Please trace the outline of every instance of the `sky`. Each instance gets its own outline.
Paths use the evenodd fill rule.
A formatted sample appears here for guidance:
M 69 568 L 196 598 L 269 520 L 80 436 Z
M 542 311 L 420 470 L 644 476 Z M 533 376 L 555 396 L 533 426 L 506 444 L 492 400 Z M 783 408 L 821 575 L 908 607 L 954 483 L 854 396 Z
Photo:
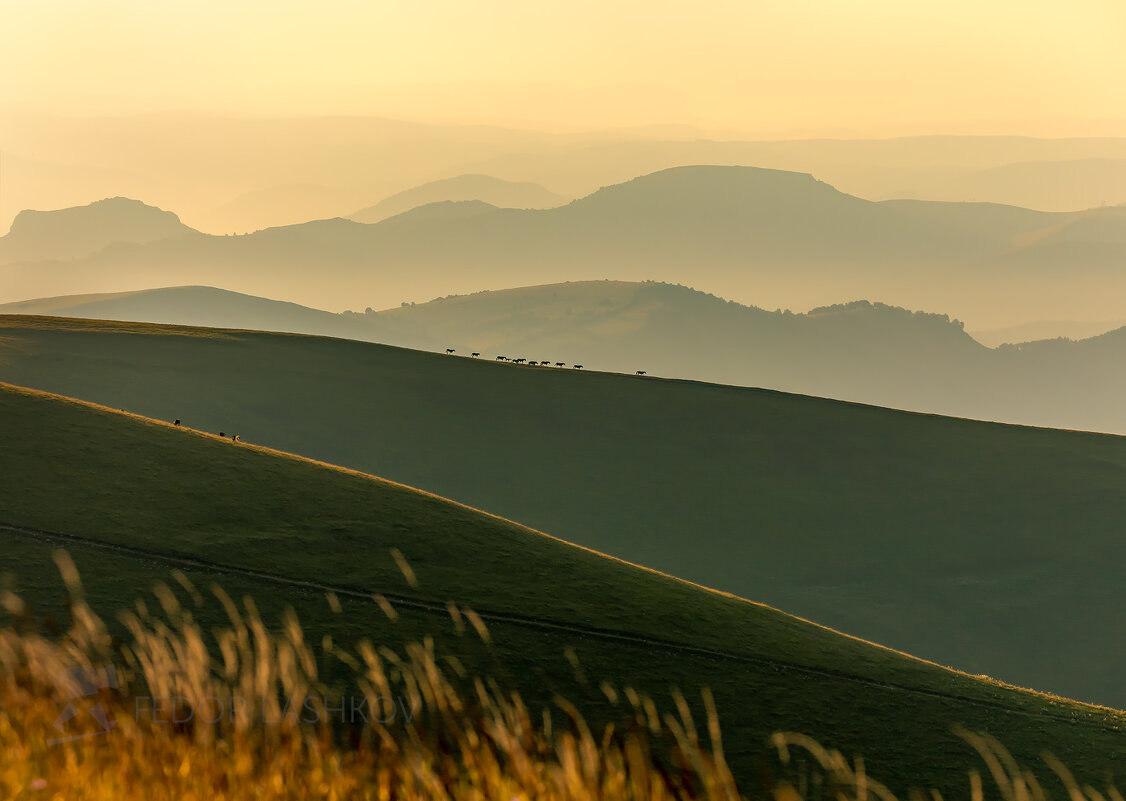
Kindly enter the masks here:
M 1021 133 L 1039 136 L 1126 134 L 1126 3 L 1120 0 L 684 0 L 414 0 L 394 3 L 383 0 L 191 0 L 0 0 L 0 109 L 88 115 L 184 110 L 285 114 L 356 114 L 451 122 L 483 122 L 566 130 L 674 123 L 744 135 L 887 136 L 916 133 Z

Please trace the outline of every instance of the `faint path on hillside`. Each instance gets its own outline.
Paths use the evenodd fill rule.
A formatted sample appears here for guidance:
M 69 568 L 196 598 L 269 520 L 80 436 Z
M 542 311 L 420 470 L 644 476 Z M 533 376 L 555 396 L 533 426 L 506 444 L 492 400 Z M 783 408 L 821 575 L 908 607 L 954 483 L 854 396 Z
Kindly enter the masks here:
M 897 683 L 890 683 L 829 668 L 805 665 L 766 657 L 735 653 L 609 629 L 569 624 L 531 616 L 472 608 L 481 619 L 543 630 L 561 631 L 585 637 L 662 649 L 675 654 L 690 654 L 721 660 L 754 665 L 784 674 L 790 672 L 851 682 L 881 689 L 946 699 L 1030 717 L 1048 719 L 1115 732 L 1126 731 L 1126 719 L 1118 726 L 1068 715 L 1020 709 L 999 701 L 980 699 Z M 215 562 L 192 556 L 165 553 L 86 537 L 0 523 L 0 531 L 27 536 L 38 540 L 63 544 L 68 543 L 121 553 L 167 566 L 230 574 L 373 602 L 378 594 L 395 606 L 435 613 L 448 617 L 449 609 L 446 603 L 308 581 L 266 571 Z M 1116 711 L 1107 708 L 1107 716 L 1114 715 Z M 1091 713 L 1100 712 L 1101 708 L 1089 708 Z M 1020 688 L 1002 690 L 1021 692 Z

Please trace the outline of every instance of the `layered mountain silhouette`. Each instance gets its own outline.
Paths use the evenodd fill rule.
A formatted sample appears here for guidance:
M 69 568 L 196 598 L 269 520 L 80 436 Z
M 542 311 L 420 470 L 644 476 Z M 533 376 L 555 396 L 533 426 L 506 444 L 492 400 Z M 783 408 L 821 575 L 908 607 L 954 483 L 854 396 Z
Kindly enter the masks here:
M 1126 325 L 1126 317 L 1115 320 L 1095 321 L 1053 320 L 1035 321 L 1002 328 L 972 331 L 971 334 L 976 340 L 989 347 L 1049 339 L 1085 339 L 1103 334 Z
M 1126 377 L 1117 366 L 1126 360 L 1126 345 L 1119 332 L 1079 342 L 1060 340 L 989 349 L 978 342 L 946 315 L 924 313 L 863 301 L 819 307 L 801 315 L 745 306 L 682 286 L 652 282 L 569 282 L 452 297 L 380 311 L 338 314 L 208 287 L 177 287 L 129 293 L 51 298 L 0 305 L 0 312 L 222 327 L 332 336 L 463 355 L 493 360 L 500 356 L 583 368 L 767 388 L 917 411 L 1054 427 L 1126 433 L 1126 413 L 1119 400 L 1126 391 Z
M 331 187 L 313 183 L 275 185 L 243 193 L 202 216 L 201 220 L 217 233 L 246 233 L 274 226 L 298 224 L 311 220 L 342 215 L 355 206 L 357 195 L 362 199 L 365 195 L 360 189 Z
M 1072 211 L 1108 205 L 1119 205 L 1126 202 L 1126 158 L 1090 158 L 1069 160 L 1013 163 L 981 169 L 935 169 L 904 172 L 899 176 L 901 184 L 890 190 L 884 189 L 879 195 L 886 198 L 910 198 L 947 201 L 984 201 L 1010 204 L 1051 211 Z
M 1106 177 L 1083 163 L 1126 160 L 1126 139 L 1101 138 L 1042 139 L 1011 136 L 927 136 L 872 140 L 733 141 L 701 131 L 668 127 L 569 134 L 475 126 L 419 123 L 383 118 L 306 116 L 258 117 L 201 113 L 88 116 L 0 112 L 0 126 L 5 132 L 5 208 L 57 208 L 85 198 L 113 195 L 157 199 L 194 227 L 219 235 L 345 214 L 391 194 L 439 178 L 482 173 L 509 181 L 538 183 L 570 197 L 584 196 L 599 187 L 667 168 L 695 164 L 748 165 L 812 173 L 847 192 L 873 200 L 900 196 L 1003 202 L 1035 208 L 1045 199 L 1068 203 L 1044 208 L 1066 210 L 1123 202 L 1108 191 Z M 1029 192 L 986 194 L 975 173 L 1014 164 L 1031 164 L 1031 178 L 1014 177 Z M 955 193 L 940 196 L 919 193 L 951 187 Z M 1034 165 L 1070 163 L 1063 171 Z
M 483 200 L 449 200 L 438 201 L 410 209 L 386 220 L 388 226 L 409 225 L 421 222 L 454 222 L 484 216 L 499 209 Z
M 98 201 L 89 205 L 50 211 L 24 210 L 17 215 L 8 234 L 0 238 L 0 263 L 30 260 L 74 259 L 95 254 L 110 245 L 118 243 L 138 244 L 170 239 L 174 240 L 199 233 L 182 223 L 176 214 L 125 197 L 115 197 Z
M 187 237 L 101 253 L 44 271 L 37 263 L 10 264 L 0 270 L 5 300 L 184 283 L 213 285 L 325 307 L 388 306 L 446 294 L 568 280 L 613 278 L 682 281 L 687 274 L 696 285 L 740 302 L 802 308 L 828 305 L 849 297 L 870 297 L 903 307 L 941 309 L 982 329 L 1050 317 L 1106 319 L 1118 316 L 1126 279 L 1120 267 L 1126 257 L 1126 207 L 1054 214 L 998 205 L 904 201 L 870 202 L 842 193 L 808 175 L 755 168 L 710 166 L 670 169 L 607 188 L 561 207 L 544 210 L 491 209 L 475 203 L 469 213 L 425 213 L 426 207 L 370 226 L 338 219 L 277 228 L 237 237 Z
M 593 186 L 622 182 L 638 175 L 691 164 L 719 164 L 752 166 L 811 173 L 847 192 L 873 200 L 908 197 L 938 200 L 992 202 L 1063 211 L 1123 202 L 1113 198 L 1113 183 L 1094 163 L 1102 160 L 1112 171 L 1116 162 L 1126 161 L 1126 139 L 1100 138 L 1047 139 L 1016 136 L 920 136 L 873 140 L 815 139 L 762 141 L 717 141 L 697 136 L 688 141 L 653 140 L 576 143 L 566 148 L 555 148 L 548 157 L 532 148 L 464 164 L 464 171 L 481 172 L 512 180 L 530 180 L 576 195 L 588 193 Z M 1012 185 L 1001 182 L 1011 177 Z
M 481 201 L 495 207 L 533 209 L 551 208 L 565 203 L 570 199 L 554 193 L 535 183 L 507 181 L 487 175 L 468 174 L 431 182 L 395 194 L 377 203 L 350 214 L 349 218 L 359 222 L 374 223 L 427 204 L 446 201 Z
M 355 318 L 314 309 L 291 303 L 250 296 L 207 287 L 176 287 L 144 291 L 46 298 L 1 305 L 0 312 L 11 314 L 53 315 L 69 317 L 146 322 L 180 322 L 191 325 L 341 336 L 347 338 L 365 338 L 374 328 L 364 317 Z

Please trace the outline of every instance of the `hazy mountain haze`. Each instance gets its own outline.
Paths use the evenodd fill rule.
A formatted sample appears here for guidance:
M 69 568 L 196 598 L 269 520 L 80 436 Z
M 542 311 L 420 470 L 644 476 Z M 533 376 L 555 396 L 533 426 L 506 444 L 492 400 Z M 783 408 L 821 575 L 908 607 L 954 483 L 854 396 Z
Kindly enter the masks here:
M 92 256 L 47 266 L 31 261 L 0 266 L 0 302 L 76 293 L 128 291 L 157 285 L 206 284 L 333 310 L 392 307 L 402 302 L 538 283 L 596 279 L 681 281 L 688 274 L 696 287 L 748 305 L 801 310 L 863 296 L 906 308 L 941 310 L 979 330 L 1053 318 L 1100 321 L 1119 317 L 1126 278 L 1118 268 L 1126 254 L 1126 206 L 1077 213 L 1048 213 L 1001 205 L 903 201 L 872 202 L 845 194 L 807 174 L 745 167 L 697 166 L 665 170 L 614 185 L 562 206 L 544 210 L 497 209 L 478 201 L 435 203 L 371 225 L 336 218 L 264 230 L 248 236 L 193 236 L 144 244 L 121 243 Z
M 1090 166 L 1095 160 L 1126 161 L 1126 139 L 1035 139 L 1027 137 L 921 137 L 881 140 L 758 141 L 682 129 L 602 130 L 572 134 L 459 124 L 425 124 L 375 117 L 216 114 L 209 112 L 88 116 L 8 111 L 0 106 L 0 127 L 4 132 L 0 194 L 0 232 L 19 210 L 61 208 L 115 195 L 139 198 L 161 207 L 175 209 L 187 224 L 209 233 L 224 234 L 345 215 L 421 185 L 470 173 L 516 182 L 538 183 L 568 197 L 584 196 L 600 187 L 671 167 L 709 163 L 806 171 L 846 192 L 874 200 L 897 197 L 1004 202 L 1050 210 L 1072 210 L 1115 201 L 1112 180 Z M 1009 179 L 979 181 L 975 174 L 1016 163 L 1025 165 Z
M 1003 328 L 969 332 L 974 339 L 989 347 L 996 347 L 1003 344 L 1013 344 L 1050 339 L 1066 339 L 1079 340 L 1097 336 L 1126 325 L 1126 318 L 1122 319 L 1097 322 L 1067 321 L 1036 321 Z
M 1048 161 L 1016 163 L 982 169 L 955 168 L 920 170 L 914 174 L 905 170 L 897 177 L 902 185 L 889 191 L 884 187 L 871 186 L 868 190 L 861 189 L 859 193 L 876 199 L 899 198 L 957 201 L 984 201 L 1023 206 L 1050 211 L 1072 211 L 1104 205 L 1120 205 L 1126 202 L 1126 159 L 1091 158 L 1068 161 Z M 876 181 L 875 177 L 859 177 L 855 188 L 866 179 Z
M 17 215 L 9 233 L 0 238 L 0 263 L 27 260 L 65 260 L 91 255 L 112 244 L 121 243 L 139 244 L 177 238 L 199 233 L 182 224 L 176 214 L 153 207 L 132 199 L 118 197 L 105 199 L 85 206 L 51 211 L 26 210 Z
M 1126 70 L 1119 40 L 1126 14 L 1118 3 L 1095 0 L 1071 4 L 1001 0 L 984 7 L 968 2 L 866 0 L 846 5 L 768 5 L 707 0 L 690 6 L 550 0 L 517 10 L 502 0 L 483 0 L 471 9 L 454 0 L 390 7 L 349 0 L 329 0 L 314 7 L 249 0 L 236 6 L 203 0 L 186 9 L 116 0 L 103 6 L 74 5 L 62 16 L 52 4 L 9 3 L 0 39 L 6 103 L 107 114 L 123 110 L 203 108 L 245 111 L 392 115 L 585 127 L 678 123 L 775 133 L 788 130 L 860 130 L 860 135 L 893 135 L 905 127 L 956 125 L 968 133 L 994 132 L 999 125 L 1048 136 L 1078 120 L 1122 122 L 1121 96 L 1091 89 Z M 974 91 L 966 91 L 966 75 L 973 75 Z M 952 39 L 959 40 L 956 60 L 949 47 Z
M 86 4 L 6 3 L 0 28 L 1 232 L 19 209 L 74 206 L 112 195 L 134 196 L 181 214 L 186 223 L 211 233 L 228 233 L 350 213 L 413 186 L 470 172 L 539 183 L 570 197 L 662 168 L 705 161 L 808 171 L 846 191 L 871 199 L 901 196 L 1003 202 L 1060 211 L 1117 201 L 1105 175 L 1091 174 L 1090 160 L 1126 158 L 1091 143 L 1091 137 L 1126 137 L 1122 98 L 1105 78 L 1126 71 L 1120 44 L 1124 12 L 1112 0 L 996 2 L 983 9 L 967 2 L 864 0 L 849 6 L 733 4 L 719 0 L 655 8 L 630 0 L 608 4 L 551 0 L 517 12 L 499 0 L 483 0 L 471 14 L 452 0 L 392 10 L 352 0 L 329 0 L 315 10 L 287 3 L 285 12 L 257 0 L 230 7 L 208 0 L 177 10 L 125 0 Z M 622 144 L 643 154 L 650 143 L 690 152 L 694 142 L 861 139 L 932 135 L 1074 138 L 1079 145 L 1036 155 L 1021 147 L 964 162 L 939 145 L 921 167 L 937 175 L 881 175 L 865 159 L 830 157 L 787 162 L 761 157 L 722 158 L 700 150 L 614 169 L 612 164 L 579 172 L 555 158 L 576 147 Z M 1039 162 L 1083 161 L 1064 170 L 1090 176 L 1060 197 Z M 1030 162 L 1032 173 L 949 176 L 948 169 L 986 170 Z M 502 161 L 530 159 L 516 173 L 500 169 Z
M 426 204 L 447 201 L 465 201 L 478 200 L 496 207 L 534 209 L 550 208 L 564 204 L 570 199 L 556 194 L 537 184 L 526 182 L 510 182 L 484 175 L 462 175 L 456 177 L 428 183 L 393 195 L 372 206 L 361 209 L 345 216 L 358 222 L 371 223 L 380 221 Z
M 528 152 L 499 156 L 471 165 L 470 169 L 509 179 L 534 180 L 577 195 L 587 193 L 598 185 L 623 182 L 639 175 L 673 167 L 704 163 L 749 166 L 808 172 L 846 192 L 873 200 L 895 197 L 926 197 L 917 193 L 935 190 L 930 184 L 941 181 L 956 186 L 990 169 L 1051 173 L 1050 165 L 1062 162 L 1084 164 L 1102 160 L 1113 163 L 1126 158 L 1126 138 L 1039 139 L 1025 136 L 917 136 L 886 139 L 814 139 L 759 141 L 696 137 L 679 141 L 588 142 L 557 150 L 549 160 Z M 1007 184 L 995 181 L 991 187 L 967 185 L 962 196 L 931 199 L 989 202 L 1004 202 L 1019 193 L 1018 205 L 1035 208 L 1050 194 L 1053 206 L 1062 200 L 1051 189 L 1023 179 Z M 1117 192 L 1107 190 L 1105 175 L 1088 171 L 1085 179 L 1081 172 L 1066 179 L 1079 185 L 1075 191 L 1081 208 L 1098 206 Z
M 140 322 L 169 322 L 173 320 L 192 320 L 193 325 L 272 331 L 331 335 L 361 339 L 372 333 L 377 328 L 366 321 L 285 302 L 238 294 L 208 287 L 176 287 L 135 292 L 46 298 L 0 306 L 3 313 L 69 316 L 77 318 L 130 320 Z

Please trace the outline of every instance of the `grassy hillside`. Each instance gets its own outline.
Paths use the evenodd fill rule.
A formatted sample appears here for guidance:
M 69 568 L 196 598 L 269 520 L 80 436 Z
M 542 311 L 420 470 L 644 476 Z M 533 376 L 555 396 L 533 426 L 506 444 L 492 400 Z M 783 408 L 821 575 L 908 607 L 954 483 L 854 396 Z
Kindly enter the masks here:
M 0 567 L 19 590 L 49 609 L 57 596 L 47 568 L 49 550 L 61 544 L 73 553 L 96 609 L 124 605 L 176 567 L 199 587 L 218 580 L 233 593 L 251 593 L 271 620 L 290 604 L 302 615 L 309 637 L 329 632 L 342 643 L 364 635 L 390 644 L 425 630 L 449 631 L 448 600 L 480 611 L 498 648 L 491 661 L 450 635 L 438 641 L 463 656 L 469 667 L 542 697 L 545 689 L 570 690 L 597 716 L 596 694 L 575 685 L 562 649 L 572 645 L 593 682 L 604 679 L 661 694 L 671 682 L 691 692 L 703 684 L 713 687 L 735 770 L 749 780 L 764 737 L 775 728 L 802 730 L 865 756 L 871 770 L 900 783 L 945 785 L 976 757 L 947 730 L 955 722 L 990 731 L 1029 761 L 1045 746 L 1091 777 L 1123 758 L 1118 752 L 1126 721 L 1121 715 L 975 679 L 797 620 L 769 608 L 706 590 L 575 547 L 514 524 L 391 482 L 154 421 L 6 385 L 0 388 L 0 502 L 4 547 Z M 369 594 L 383 593 L 405 614 L 401 626 L 388 624 Z M 400 548 L 417 576 L 417 588 L 409 585 L 389 552 Z M 330 613 L 322 594 L 337 589 L 347 606 L 341 614 Z
M 337 314 L 207 287 L 176 287 L 118 294 L 51 298 L 0 305 L 0 314 L 35 314 L 326 335 L 443 352 L 450 346 L 461 356 L 477 352 L 490 359 L 498 355 L 631 374 L 643 369 L 648 375 L 766 388 L 931 413 L 1005 422 L 1126 434 L 1126 408 L 1119 402 L 1126 390 L 1126 374 L 1117 368 L 1126 357 L 1126 348 L 1073 342 L 1049 350 L 1039 347 L 986 349 L 945 315 L 920 313 L 863 301 L 822 307 L 801 315 L 746 306 L 682 286 L 652 282 L 596 281 L 555 284 L 452 296 L 386 310 Z M 433 205 L 410 213 L 431 212 Z
M 698 286 L 736 300 L 770 306 L 809 308 L 863 296 L 910 308 L 939 309 L 980 327 L 994 327 L 1048 316 L 1105 319 L 1116 316 L 1123 285 L 1117 270 L 1126 246 L 1103 229 L 1126 230 L 1126 210 L 1098 210 L 1076 214 L 1052 214 L 1005 206 L 895 201 L 875 203 L 844 194 L 806 174 L 741 167 L 697 166 L 666 170 L 606 188 L 564 206 L 543 210 L 493 209 L 469 200 L 473 214 L 413 214 L 367 225 L 332 219 L 234 237 L 193 237 L 180 241 L 117 248 L 67 265 L 13 264 L 0 269 L 4 300 L 186 283 L 224 286 L 232 290 L 283 298 L 325 308 L 387 307 L 442 295 L 567 280 L 612 279 L 682 281 L 688 274 Z M 1101 218 L 1099 230 L 1086 233 L 1081 226 L 1067 242 L 1041 241 L 1046 233 L 1091 215 Z
M 565 539 L 749 598 L 937 661 L 1032 687 L 1118 706 L 1126 705 L 1119 677 L 1126 665 L 1121 522 L 1126 514 L 1126 441 L 1117 437 L 1023 428 L 905 413 L 768 391 L 573 370 L 545 370 L 339 340 L 158 326 L 10 317 L 0 319 L 0 380 L 56 391 L 213 432 L 237 432 L 246 440 L 375 473 L 523 522 Z

